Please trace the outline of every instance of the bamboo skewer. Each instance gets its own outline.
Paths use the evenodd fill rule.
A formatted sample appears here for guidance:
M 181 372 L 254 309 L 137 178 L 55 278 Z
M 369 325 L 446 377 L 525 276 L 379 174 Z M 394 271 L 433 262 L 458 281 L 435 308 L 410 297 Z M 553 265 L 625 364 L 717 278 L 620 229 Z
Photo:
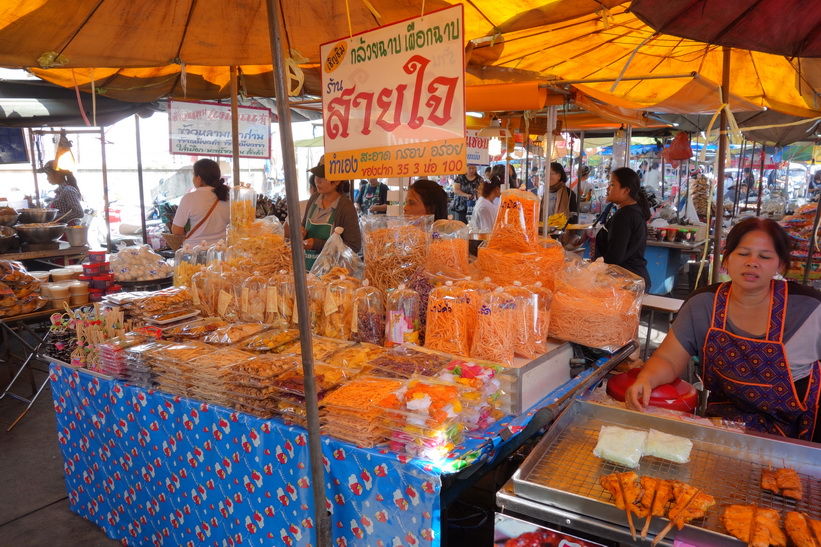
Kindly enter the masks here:
M 626 494 L 626 490 L 622 482 L 622 478 L 620 474 L 616 474 L 620 490 L 621 490 L 622 497 L 625 507 L 628 522 L 632 537 L 633 540 L 636 540 L 636 532 L 634 524 L 632 518 L 632 514 L 630 509 L 631 501 L 629 504 Z
M 648 514 L 644 525 L 641 531 L 640 537 L 645 540 L 649 529 L 653 514 L 653 509 L 656 497 L 658 493 L 659 488 L 661 479 L 657 479 L 656 487 L 655 487 L 650 505 Z
M 661 541 L 662 541 L 666 534 L 671 530 L 674 525 L 673 519 L 670 519 L 670 521 L 660 533 L 656 537 L 651 544 L 651 547 L 655 547 Z M 687 508 L 696 498 L 700 492 L 700 489 L 696 489 L 695 493 L 693 495 L 683 507 L 682 506 L 681 512 L 684 512 Z

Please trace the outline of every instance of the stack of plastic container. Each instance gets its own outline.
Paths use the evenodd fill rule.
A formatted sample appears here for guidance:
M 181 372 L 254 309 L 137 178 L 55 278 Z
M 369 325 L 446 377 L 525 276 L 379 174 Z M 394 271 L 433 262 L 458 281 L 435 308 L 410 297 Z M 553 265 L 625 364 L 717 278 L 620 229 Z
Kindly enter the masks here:
M 102 343 L 98 344 L 98 348 L 100 357 L 100 362 L 97 369 L 100 373 L 108 375 L 118 379 L 130 379 L 131 376 L 128 361 L 126 357 L 126 350 L 145 343 L 147 339 L 145 336 L 134 333 L 127 333 L 126 335 L 108 340 Z
M 224 348 L 209 354 L 195 358 L 188 362 L 189 367 L 188 376 L 190 383 L 189 392 L 190 396 L 206 402 L 223 406 L 231 406 L 231 400 L 229 394 L 230 383 L 233 367 L 255 358 L 252 354 L 231 348 Z
M 387 399 L 397 400 L 395 393 L 403 387 L 406 381 L 402 380 L 365 376 L 360 376 L 335 390 L 326 396 L 321 403 L 320 416 L 321 429 L 323 433 L 360 446 L 368 448 L 387 440 L 389 431 L 383 423 L 384 409 L 383 401 Z
M 148 353 L 156 387 L 169 393 L 185 396 L 189 396 L 192 385 L 191 373 L 193 368 L 188 362 L 194 359 L 214 353 L 214 348 L 208 345 L 197 342 L 186 342 L 163 346 Z
M 279 391 L 271 385 L 273 380 L 283 373 L 301 365 L 301 359 L 295 355 L 285 354 L 262 354 L 254 357 L 250 360 L 240 362 L 230 367 L 231 371 L 226 380 L 226 389 L 232 408 L 263 418 L 271 418 L 277 415 L 276 409 L 278 405 L 277 400 L 272 396 Z
M 276 406 L 276 412 L 283 419 L 303 426 L 307 424 L 305 401 L 304 375 L 302 367 L 295 367 L 273 379 L 271 384 L 276 390 L 273 396 Z M 356 372 L 344 368 L 321 363 L 315 363 L 314 372 L 318 402 L 333 389 L 348 381 L 355 376 Z

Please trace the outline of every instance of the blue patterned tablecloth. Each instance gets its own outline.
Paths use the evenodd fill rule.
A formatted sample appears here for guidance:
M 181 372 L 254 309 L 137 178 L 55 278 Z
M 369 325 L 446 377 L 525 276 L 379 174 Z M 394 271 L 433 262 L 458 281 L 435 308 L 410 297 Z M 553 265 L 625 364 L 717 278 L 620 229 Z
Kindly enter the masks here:
M 312 492 L 306 429 L 276 420 L 265 420 L 228 409 L 100 378 L 86 371 L 51 364 L 50 377 L 71 510 L 101 527 L 108 536 L 129 545 L 268 545 L 305 546 L 315 544 Z M 441 475 L 491 460 L 502 443 L 513 442 L 535 411 L 578 385 L 584 374 L 549 395 L 526 415 L 506 418 L 489 429 L 467 439 L 448 460 L 437 465 L 377 449 L 362 449 L 330 437 L 322 437 L 325 484 L 335 546 L 358 545 L 385 547 L 440 545 L 440 505 Z M 504 442 L 498 432 L 505 427 L 515 434 Z

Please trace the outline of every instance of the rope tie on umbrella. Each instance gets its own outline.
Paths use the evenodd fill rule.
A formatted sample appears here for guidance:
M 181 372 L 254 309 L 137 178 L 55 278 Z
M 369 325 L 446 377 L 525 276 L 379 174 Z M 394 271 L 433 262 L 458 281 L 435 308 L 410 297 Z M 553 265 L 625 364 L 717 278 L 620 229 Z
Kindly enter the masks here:
M 654 33 L 649 36 L 642 41 L 633 51 L 624 66 L 616 80 L 611 88 L 610 93 L 614 92 L 623 77 L 634 57 L 642 46 L 655 37 L 659 35 L 659 33 Z
M 289 96 L 296 96 L 301 94 L 304 83 L 304 73 L 299 65 L 310 61 L 295 49 L 290 49 L 290 56 L 286 59 L 286 63 L 288 82 L 288 90 Z
M 742 138 L 742 134 L 728 103 L 722 103 L 721 105 L 712 117 L 705 133 L 705 146 L 701 151 L 699 155 L 699 161 L 702 162 L 706 161 L 706 143 L 710 140 L 713 127 L 722 110 L 726 110 L 727 118 L 727 122 L 729 127 L 727 135 L 736 138 Z M 724 131 L 724 128 L 718 128 L 719 134 Z
M 87 126 L 92 126 L 87 117 L 82 103 L 80 91 L 77 81 L 75 72 L 72 67 L 71 71 L 78 104 L 81 115 L 83 119 Z
M 187 96 L 187 78 L 186 65 L 184 61 L 178 57 L 173 60 L 172 63 L 180 65 L 180 76 L 179 74 L 180 85 L 183 91 L 183 97 L 186 98 Z
M 610 26 L 610 10 L 605 6 L 598 2 L 601 8 L 595 11 L 595 14 L 600 17 L 601 17 L 604 30 L 609 30 Z
M 97 104 L 96 103 L 96 90 L 94 74 L 94 70 L 92 67 L 90 70 L 90 80 L 92 100 L 92 120 L 95 127 L 97 126 L 96 117 Z
M 374 7 L 368 0 L 362 0 L 365 5 L 378 21 L 381 20 L 381 16 L 377 10 Z
M 353 36 L 351 18 L 350 9 L 348 0 L 345 0 L 345 4 L 347 20 L 349 29 L 349 37 L 352 39 Z
M 56 66 L 62 66 L 66 64 L 68 60 L 65 56 L 54 51 L 50 51 L 42 54 L 37 60 L 37 61 L 41 68 L 47 69 L 48 68 L 52 68 Z

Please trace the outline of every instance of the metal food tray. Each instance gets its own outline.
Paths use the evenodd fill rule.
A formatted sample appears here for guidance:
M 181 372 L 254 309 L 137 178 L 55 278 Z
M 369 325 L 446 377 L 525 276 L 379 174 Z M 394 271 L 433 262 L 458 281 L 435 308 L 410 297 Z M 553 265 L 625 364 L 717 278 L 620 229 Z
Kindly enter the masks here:
M 515 495 L 543 504 L 603 521 L 603 528 L 628 527 L 625 511 L 616 508 L 611 494 L 600 486 L 598 478 L 609 473 L 629 471 L 626 467 L 593 456 L 601 425 L 615 425 L 636 429 L 652 429 L 692 439 L 693 445 L 689 464 L 680 464 L 645 456 L 636 471 L 639 475 L 684 481 L 715 497 L 716 503 L 703 518 L 694 520 L 680 532 L 675 527 L 666 537 L 672 539 L 678 534 L 699 545 L 739 545 L 743 544 L 728 534 L 721 521 L 724 510 L 731 504 L 755 505 L 777 510 L 783 518 L 789 510 L 803 512 L 812 518 L 821 520 L 821 448 L 806 442 L 780 439 L 769 436 L 742 433 L 634 412 L 622 409 L 576 400 L 554 424 L 512 478 Z M 764 490 L 760 486 L 761 471 L 768 468 L 792 467 L 802 479 L 804 491 L 803 500 L 798 502 Z M 665 518 L 653 517 L 648 535 L 649 541 L 670 522 Z M 634 523 L 639 530 L 646 521 L 633 515 Z

